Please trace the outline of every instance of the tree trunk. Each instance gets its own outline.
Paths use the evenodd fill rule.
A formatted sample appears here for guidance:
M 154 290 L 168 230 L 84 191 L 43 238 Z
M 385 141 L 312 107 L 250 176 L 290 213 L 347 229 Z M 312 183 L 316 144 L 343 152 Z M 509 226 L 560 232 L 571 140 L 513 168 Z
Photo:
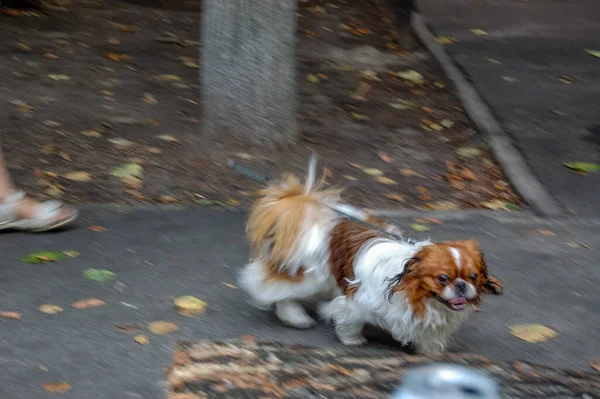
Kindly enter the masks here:
M 201 79 L 202 89 L 202 140 L 209 145 L 240 140 L 247 143 L 271 146 L 292 143 L 296 137 L 295 29 L 295 10 L 296 0 L 204 0 L 203 11 L 202 37 L 203 41 Z

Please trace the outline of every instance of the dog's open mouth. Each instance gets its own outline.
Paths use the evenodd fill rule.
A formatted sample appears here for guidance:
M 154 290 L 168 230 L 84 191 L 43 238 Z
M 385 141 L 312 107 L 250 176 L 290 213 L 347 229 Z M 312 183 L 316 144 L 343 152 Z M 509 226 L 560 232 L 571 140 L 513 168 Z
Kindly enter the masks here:
M 439 296 L 436 296 L 437 299 L 444 304 L 451 310 L 456 311 L 460 311 L 464 309 L 466 304 L 468 303 L 467 299 L 464 297 L 460 297 L 450 300 L 445 300 Z

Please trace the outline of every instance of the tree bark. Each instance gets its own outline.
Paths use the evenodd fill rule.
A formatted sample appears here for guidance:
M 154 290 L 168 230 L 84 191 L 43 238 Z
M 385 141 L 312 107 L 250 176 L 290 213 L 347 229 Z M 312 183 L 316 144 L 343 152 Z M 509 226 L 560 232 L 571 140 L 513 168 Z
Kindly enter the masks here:
M 203 12 L 202 37 L 203 42 L 201 75 L 202 119 L 201 135 L 204 142 L 211 145 L 236 140 L 254 144 L 272 146 L 292 143 L 296 136 L 295 31 L 295 10 L 296 0 L 204 0 Z

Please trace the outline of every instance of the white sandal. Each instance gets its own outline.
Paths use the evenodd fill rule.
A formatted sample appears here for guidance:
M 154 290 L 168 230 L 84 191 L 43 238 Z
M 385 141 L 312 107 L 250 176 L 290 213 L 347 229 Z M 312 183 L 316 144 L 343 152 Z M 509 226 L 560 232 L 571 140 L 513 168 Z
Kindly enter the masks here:
M 69 209 L 70 216 L 64 219 L 60 219 L 61 211 L 66 207 L 61 201 L 48 201 L 38 204 L 34 209 L 33 216 L 28 218 L 19 218 L 17 212 L 17 208 L 19 204 L 26 196 L 25 192 L 19 191 L 8 196 L 0 202 L 0 230 L 6 230 L 10 229 L 34 232 L 42 232 L 57 229 L 73 222 L 78 217 L 78 211 Z

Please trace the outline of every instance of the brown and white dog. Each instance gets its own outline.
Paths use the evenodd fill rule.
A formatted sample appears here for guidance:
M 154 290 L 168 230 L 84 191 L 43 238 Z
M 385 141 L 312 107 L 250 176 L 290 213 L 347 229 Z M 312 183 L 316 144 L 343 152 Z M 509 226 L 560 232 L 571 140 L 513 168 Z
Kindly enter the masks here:
M 302 184 L 296 176 L 288 175 L 263 190 L 252 208 L 247 227 L 252 249 L 251 262 L 241 271 L 239 284 L 258 306 L 267 307 L 275 306 L 275 313 L 283 323 L 298 328 L 308 328 L 316 324 L 298 301 L 327 298 L 320 306 L 320 315 L 334 323 L 338 338 L 346 345 L 359 345 L 366 342 L 361 330 L 366 323 L 376 325 L 388 331 L 398 341 L 406 345 L 412 343 L 419 352 L 442 352 L 451 335 L 466 319 L 473 304 L 477 304 L 484 293 L 501 293 L 502 284 L 488 275 L 487 268 L 477 243 L 471 240 L 438 243 L 426 241 L 415 243 L 390 239 L 383 234 L 360 223 L 347 220 L 334 210 L 339 210 L 365 221 L 369 217 L 362 211 L 340 202 L 340 190 L 331 189 L 323 190 L 314 186 L 316 162 L 312 159 L 306 183 Z

